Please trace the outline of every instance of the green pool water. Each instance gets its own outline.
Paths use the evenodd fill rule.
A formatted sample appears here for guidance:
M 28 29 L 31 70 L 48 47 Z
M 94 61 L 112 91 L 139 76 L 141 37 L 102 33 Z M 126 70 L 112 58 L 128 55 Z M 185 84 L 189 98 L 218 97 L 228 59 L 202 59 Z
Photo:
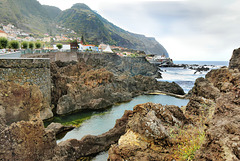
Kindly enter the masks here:
M 108 109 L 102 111 L 94 112 L 83 112 L 61 117 L 56 117 L 51 121 L 54 122 L 58 122 L 67 125 L 73 124 L 73 125 L 77 127 L 73 130 L 69 132 L 64 136 L 64 135 L 57 141 L 58 143 L 62 141 L 64 141 L 68 139 L 79 139 L 79 140 L 84 136 L 89 134 L 94 135 L 99 135 L 106 132 L 112 128 L 114 127 L 116 119 L 117 119 L 121 118 L 124 113 L 125 110 L 132 110 L 135 105 L 150 102 L 156 103 L 160 103 L 164 105 L 176 105 L 180 107 L 183 106 L 187 105 L 187 104 L 189 100 L 187 99 L 181 99 L 170 96 L 164 95 L 143 95 L 133 98 L 131 101 L 123 103 L 117 104 Z M 102 152 L 92 160 L 98 161 L 102 161 L 107 160 L 108 155 L 107 152 Z M 46 123 L 47 124 L 51 122 Z
M 109 130 L 114 127 L 115 123 L 115 120 L 121 118 L 124 113 L 125 110 L 132 110 L 135 105 L 145 103 L 147 102 L 160 103 L 164 105 L 168 104 L 169 105 L 185 106 L 188 102 L 188 100 L 186 99 L 180 99 L 173 97 L 165 95 L 143 95 L 134 98 L 129 102 L 119 104 L 115 105 L 108 109 L 103 111 L 93 112 L 83 112 L 70 115 L 61 117 L 56 117 L 51 121 L 54 122 L 58 122 L 67 125 L 74 124 L 72 125 L 77 126 L 75 129 L 69 132 L 62 138 L 58 140 L 58 142 L 73 138 L 76 139 L 80 139 L 84 136 L 88 134 L 94 135 L 98 135 L 108 131 Z

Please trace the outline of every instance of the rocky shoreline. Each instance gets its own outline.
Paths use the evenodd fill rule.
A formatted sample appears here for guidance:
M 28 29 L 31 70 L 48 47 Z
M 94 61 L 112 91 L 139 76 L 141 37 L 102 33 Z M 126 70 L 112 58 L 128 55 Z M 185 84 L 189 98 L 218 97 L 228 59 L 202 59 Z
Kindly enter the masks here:
M 27 84 L 23 85 L 0 81 L 0 129 L 1 133 L 0 138 L 0 158 L 3 160 L 43 160 L 70 161 L 94 155 L 111 147 L 109 151 L 109 160 L 113 161 L 124 160 L 171 160 L 176 159 L 217 160 L 240 160 L 240 150 L 239 136 L 240 138 L 239 108 L 240 104 L 239 99 L 240 94 L 239 49 L 234 51 L 229 68 L 222 68 L 217 70 L 213 70 L 205 76 L 207 78 L 200 78 L 196 80 L 189 103 L 184 111 L 175 106 L 163 106 L 159 104 L 148 103 L 135 106 L 133 111 L 126 111 L 122 118 L 116 121 L 115 127 L 102 135 L 94 136 L 89 135 L 84 137 L 80 140 L 72 139 L 56 144 L 56 133 L 64 127 L 56 126 L 44 128 L 43 123 L 40 117 L 40 111 L 43 107 L 43 99 L 41 91 L 36 86 L 32 86 Z M 149 73 L 150 65 L 145 64 L 143 59 L 140 64 L 134 66 L 128 63 L 136 60 L 121 60 L 117 57 L 113 57 L 106 55 L 102 60 L 96 59 L 100 55 L 78 55 L 78 62 L 53 62 L 51 65 L 53 103 L 58 114 L 64 114 L 73 112 L 84 108 L 97 109 L 111 105 L 107 102 L 118 102 L 148 92 L 157 90 L 179 94 L 183 94 L 182 89 L 178 85 L 156 81 L 154 72 Z M 140 66 L 144 64 L 144 70 L 136 70 L 135 66 Z M 111 59 L 116 60 L 114 65 Z M 140 76 L 137 71 L 141 72 Z
M 240 135 L 240 125 L 239 121 L 240 111 L 240 103 L 239 99 L 240 91 L 239 53 L 240 49 L 236 49 L 233 53 L 230 63 L 229 68 L 225 67 L 215 70 L 213 70 L 206 75 L 206 78 L 199 78 L 197 79 L 193 88 L 189 103 L 183 111 L 183 113 L 178 113 L 175 111 L 181 110 L 177 107 L 163 106 L 159 104 L 144 104 L 135 106 L 133 112 L 133 117 L 129 119 L 125 134 L 121 136 L 117 144 L 111 146 L 108 161 L 129 160 L 177 160 L 196 160 L 200 161 L 211 160 L 215 161 L 228 160 L 234 161 L 240 159 L 240 145 L 239 141 Z
M 79 59 L 78 62 L 71 62 L 67 63 L 59 62 L 53 62 L 51 65 L 51 74 L 53 83 L 52 98 L 52 102 L 56 108 L 56 113 L 60 115 L 83 110 L 97 110 L 107 108 L 115 103 L 128 101 L 132 99 L 132 97 L 148 93 L 155 90 L 159 90 L 176 94 L 184 94 L 183 90 L 175 83 L 159 82 L 155 79 L 157 72 L 155 68 L 150 64 L 138 63 L 144 66 L 144 71 L 140 68 L 136 68 L 137 64 L 131 66 L 126 64 L 125 65 L 125 60 L 118 65 L 113 66 L 111 61 L 106 64 L 96 59 L 88 59 L 88 61 L 84 61 L 84 59 Z
M 207 72 L 205 71 L 210 71 L 210 69 L 217 67 L 213 65 L 206 65 L 190 64 L 171 64 L 169 65 L 159 65 L 160 69 L 162 68 L 160 67 L 170 67 L 179 68 L 188 69 L 195 70 L 194 74 L 201 73 L 204 71 Z M 160 71 L 162 71 L 161 69 Z
M 107 108 L 116 103 L 129 101 L 134 97 L 152 92 L 156 90 L 182 95 L 185 93 L 180 86 L 175 83 L 159 82 L 154 78 L 160 78 L 161 76 L 158 68 L 147 61 L 145 57 L 138 57 L 134 58 L 130 57 L 120 57 L 115 54 L 71 53 L 48 53 L 46 54 L 37 54 L 39 55 L 32 54 L 24 55 L 24 57 L 31 58 L 50 58 L 51 63 L 50 67 L 52 87 L 51 93 L 52 97 L 51 101 L 54 115 L 63 115 L 84 110 L 97 110 Z M 46 115 L 45 119 L 49 119 Z

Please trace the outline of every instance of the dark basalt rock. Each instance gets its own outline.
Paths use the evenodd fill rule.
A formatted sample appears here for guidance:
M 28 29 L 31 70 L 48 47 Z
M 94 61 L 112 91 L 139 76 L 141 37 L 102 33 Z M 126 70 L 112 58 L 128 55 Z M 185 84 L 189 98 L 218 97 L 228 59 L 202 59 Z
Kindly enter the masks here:
M 77 63 L 70 62 L 60 63 L 62 62 L 51 63 L 52 78 L 54 87 L 52 91 L 52 102 L 56 108 L 56 113 L 60 115 L 80 111 L 85 109 L 92 110 L 97 110 L 106 108 L 118 102 L 123 102 L 131 100 L 132 97 L 158 90 L 181 95 L 185 94 L 180 86 L 175 83 L 163 82 L 158 82 L 155 78 L 158 72 L 158 68 L 151 64 L 143 57 L 135 58 L 122 58 L 114 54 L 77 54 L 78 58 L 79 58 Z
M 240 70 L 240 47 L 239 49 L 235 49 L 233 52 L 232 56 L 229 63 L 229 68 L 232 69 L 236 69 Z
M 229 69 L 225 67 L 217 70 L 213 70 L 207 74 L 205 79 L 203 78 L 196 80 L 195 85 L 193 89 L 193 95 L 190 100 L 189 104 L 187 105 L 186 112 L 194 116 L 204 115 L 207 120 L 206 138 L 205 142 L 201 148 L 196 154 L 195 159 L 200 161 L 207 160 L 211 160 L 215 161 L 231 159 L 229 160 L 239 160 L 239 147 L 240 149 L 239 139 L 234 138 L 239 138 L 240 134 L 240 125 L 238 116 L 240 115 L 240 103 L 239 98 L 240 90 L 239 86 L 240 82 L 240 73 L 238 69 L 237 60 L 235 60 L 236 56 L 235 54 L 231 59 Z M 238 53 L 238 50 L 234 50 L 234 54 Z
M 58 134 L 69 131 L 74 129 L 76 127 L 72 126 L 65 126 L 59 123 L 53 123 L 55 122 L 51 123 L 51 124 L 47 126 L 46 130 L 53 130 L 56 135 L 60 135 Z

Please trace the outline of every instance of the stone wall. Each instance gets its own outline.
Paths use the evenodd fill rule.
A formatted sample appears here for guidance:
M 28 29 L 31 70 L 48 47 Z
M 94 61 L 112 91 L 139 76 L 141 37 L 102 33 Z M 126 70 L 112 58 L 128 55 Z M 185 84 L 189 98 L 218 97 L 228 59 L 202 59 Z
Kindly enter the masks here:
M 38 86 L 43 94 L 44 97 L 49 104 L 50 106 L 51 100 L 51 88 L 50 67 L 50 59 L 45 59 L 43 58 L 39 59 L 33 58 L 29 58 L 31 59 L 0 59 L 0 80 L 6 81 L 10 81 L 21 84 L 22 85 L 26 83 L 30 84 L 34 84 Z

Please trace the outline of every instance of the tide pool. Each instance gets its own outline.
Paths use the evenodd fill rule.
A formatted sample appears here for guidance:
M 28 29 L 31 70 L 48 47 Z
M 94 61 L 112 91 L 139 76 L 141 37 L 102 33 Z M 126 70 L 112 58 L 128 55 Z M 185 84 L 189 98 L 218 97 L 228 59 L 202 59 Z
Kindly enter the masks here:
M 69 139 L 76 139 L 80 140 L 83 136 L 90 134 L 91 135 L 99 135 L 106 132 L 112 128 L 114 127 L 116 119 L 117 119 L 121 118 L 124 113 L 125 110 L 132 110 L 134 106 L 140 104 L 150 102 L 156 103 L 160 103 L 164 105 L 176 105 L 180 107 L 183 106 L 187 105 L 188 101 L 187 99 L 181 99 L 165 95 L 144 95 L 133 98 L 130 102 L 123 103 L 116 105 L 115 105 L 108 109 L 100 112 L 92 112 L 80 113 L 63 117 L 55 120 L 55 122 L 60 122 L 64 124 L 68 124 L 72 120 L 83 120 L 80 126 L 69 132 L 61 139 L 57 141 L 60 142 Z

